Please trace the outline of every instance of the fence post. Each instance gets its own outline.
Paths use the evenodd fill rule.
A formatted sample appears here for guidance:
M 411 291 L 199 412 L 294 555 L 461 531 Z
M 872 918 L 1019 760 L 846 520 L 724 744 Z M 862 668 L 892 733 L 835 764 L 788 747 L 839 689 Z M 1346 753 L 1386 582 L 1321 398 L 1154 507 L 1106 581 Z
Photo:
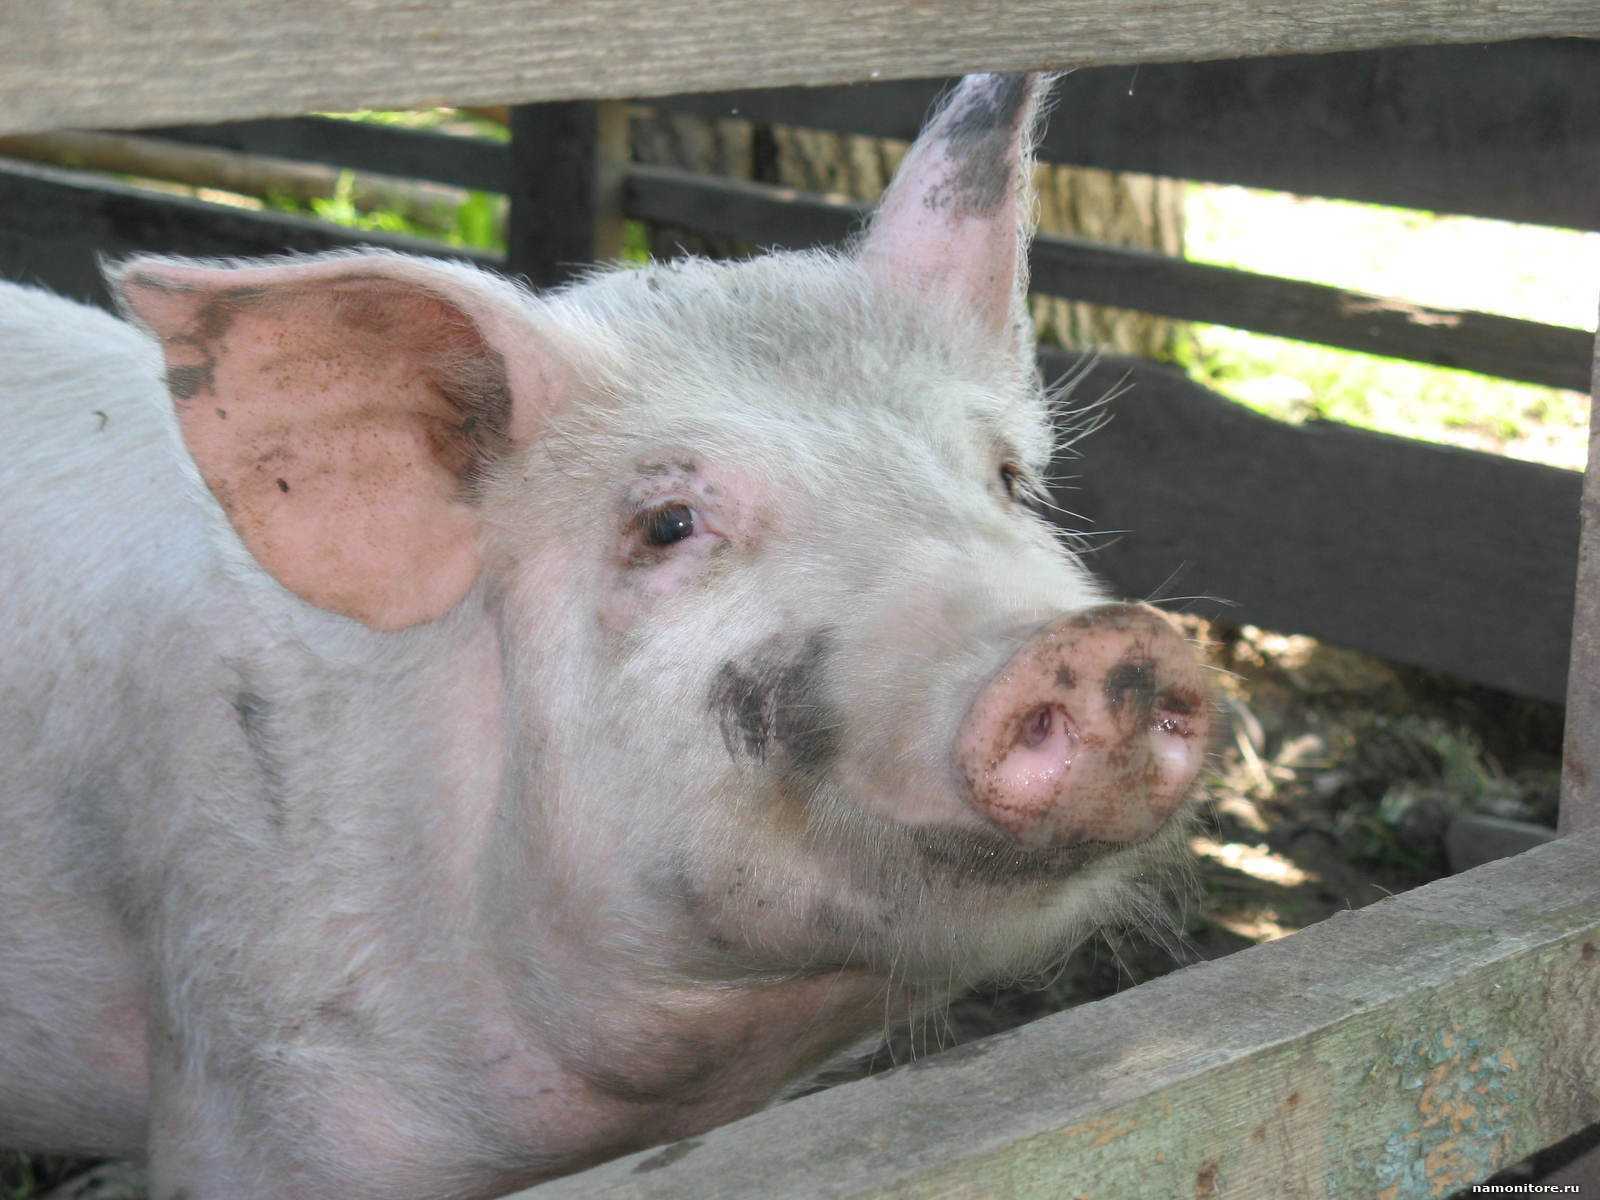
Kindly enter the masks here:
M 1600 334 L 1597 334 L 1595 359 L 1592 366 L 1590 439 L 1582 502 L 1582 522 L 1569 677 L 1558 832 L 1567 834 L 1600 826 Z M 1549 1176 L 1546 1183 L 1579 1185 L 1585 1194 L 1600 1194 L 1600 1144 L 1595 1144 Z
M 1560 806 L 1558 828 L 1562 834 L 1600 826 L 1600 336 L 1597 336 L 1596 358 L 1592 366 L 1592 394 L 1588 460 L 1582 499 L 1582 522 L 1569 673 Z
M 567 281 L 592 262 L 618 258 L 622 248 L 621 182 L 628 156 L 626 107 L 620 101 L 599 102 L 555 102 L 513 106 L 510 116 L 512 177 L 511 181 L 507 267 L 511 273 L 525 276 L 540 289 Z

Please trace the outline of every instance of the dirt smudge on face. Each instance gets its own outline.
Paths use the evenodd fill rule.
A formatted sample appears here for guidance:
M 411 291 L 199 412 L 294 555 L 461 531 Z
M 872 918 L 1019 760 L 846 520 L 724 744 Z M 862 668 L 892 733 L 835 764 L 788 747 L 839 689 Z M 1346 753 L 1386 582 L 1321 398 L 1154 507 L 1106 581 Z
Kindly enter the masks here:
M 839 717 L 827 694 L 826 677 L 832 650 L 832 635 L 825 627 L 811 631 L 797 646 L 792 636 L 780 634 L 766 640 L 747 656 L 725 662 L 714 677 L 707 704 L 716 719 L 729 756 L 778 765 L 785 770 L 815 776 L 826 772 L 840 752 Z

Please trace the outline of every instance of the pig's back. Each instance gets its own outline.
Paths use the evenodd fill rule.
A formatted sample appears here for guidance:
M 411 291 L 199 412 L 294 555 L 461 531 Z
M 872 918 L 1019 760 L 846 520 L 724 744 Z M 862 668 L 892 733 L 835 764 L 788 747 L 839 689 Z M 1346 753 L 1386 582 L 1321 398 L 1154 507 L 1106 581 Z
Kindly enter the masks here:
M 0 557 L 6 585 L 0 589 L 0 612 L 7 620 L 0 637 L 37 639 L 44 630 L 72 624 L 70 618 L 168 596 L 191 584 L 205 549 L 198 509 L 192 500 L 167 423 L 160 351 L 146 335 L 106 313 L 32 288 L 0 283 L 0 495 Z
M 147 336 L 109 314 L 32 288 L 0 283 L 0 523 L 0 696 L 26 707 L 47 689 L 60 701 L 66 694 L 105 695 L 109 678 L 83 679 L 108 663 L 121 664 L 194 600 L 208 559 L 202 521 L 170 432 L 159 350 Z
M 69 1147 L 114 1152 L 134 1149 L 143 1118 L 144 1004 L 127 903 L 134 833 L 148 818 L 144 806 L 173 788 L 170 747 L 182 740 L 216 655 L 199 631 L 211 574 L 202 520 L 168 429 L 159 353 L 143 334 L 107 314 L 31 288 L 0 284 L 0 829 L 0 978 L 26 981 L 7 990 L 0 1005 L 0 1144 L 48 1145 L 65 1130 L 78 1130 Z M 87 1045 L 99 1046 L 92 1058 L 78 1056 Z

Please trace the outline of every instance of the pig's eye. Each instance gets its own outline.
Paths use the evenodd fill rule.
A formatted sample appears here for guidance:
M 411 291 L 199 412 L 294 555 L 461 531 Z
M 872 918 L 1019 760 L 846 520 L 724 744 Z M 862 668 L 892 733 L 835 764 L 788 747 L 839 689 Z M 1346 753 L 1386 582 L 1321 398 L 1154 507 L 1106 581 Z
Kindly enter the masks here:
M 1014 500 L 1018 498 L 1021 482 L 1021 469 L 1015 462 L 1005 461 L 999 466 L 999 476 L 1008 497 Z
M 694 511 L 686 505 L 680 504 L 670 504 L 646 513 L 641 524 L 646 544 L 655 547 L 665 547 L 684 540 L 693 535 L 695 528 Z

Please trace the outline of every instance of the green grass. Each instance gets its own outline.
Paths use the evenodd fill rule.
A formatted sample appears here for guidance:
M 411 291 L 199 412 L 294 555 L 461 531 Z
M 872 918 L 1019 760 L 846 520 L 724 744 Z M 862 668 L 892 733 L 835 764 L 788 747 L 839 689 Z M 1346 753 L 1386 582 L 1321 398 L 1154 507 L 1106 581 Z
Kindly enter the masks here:
M 1221 186 L 1192 185 L 1186 204 L 1186 252 L 1191 259 L 1359 290 L 1441 307 L 1470 309 L 1593 330 L 1600 301 L 1600 235 Z M 1193 377 L 1267 415 L 1287 420 L 1330 419 L 1401 435 L 1496 451 L 1565 467 L 1582 468 L 1586 453 L 1587 398 L 1575 393 L 1199 324 L 1182 362 Z

